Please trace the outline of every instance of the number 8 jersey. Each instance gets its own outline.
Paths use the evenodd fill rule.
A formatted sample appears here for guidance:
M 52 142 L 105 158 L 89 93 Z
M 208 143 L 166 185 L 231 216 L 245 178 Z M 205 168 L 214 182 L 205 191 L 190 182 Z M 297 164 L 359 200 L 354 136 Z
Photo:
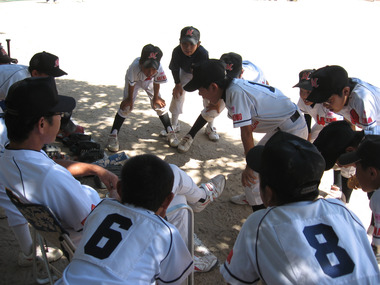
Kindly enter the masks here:
M 193 262 L 190 254 L 177 229 L 173 226 L 149 210 L 128 205 L 124 205 L 115 200 L 105 199 L 98 205 L 88 217 L 84 227 L 83 236 L 74 256 L 73 260 L 65 270 L 62 278 L 55 284 L 157 284 L 181 284 L 191 272 L 193 267 Z
M 332 199 L 320 199 L 314 202 L 307 201 L 292 203 L 255 212 L 245 222 L 239 234 L 232 251 L 220 270 L 226 281 L 230 284 L 256 284 L 260 279 L 266 284 L 380 284 L 380 278 L 379 269 L 364 228 L 358 218 L 343 205 L 340 201 Z

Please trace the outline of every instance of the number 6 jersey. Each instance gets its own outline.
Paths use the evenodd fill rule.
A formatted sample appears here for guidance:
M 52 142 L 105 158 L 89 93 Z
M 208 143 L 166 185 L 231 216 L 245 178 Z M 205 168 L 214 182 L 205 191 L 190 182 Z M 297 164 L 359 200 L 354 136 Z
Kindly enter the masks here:
M 157 284 L 181 284 L 191 272 L 193 262 L 190 254 L 177 229 L 160 217 L 148 210 L 130 205 L 124 205 L 115 200 L 105 199 L 98 205 L 88 217 L 84 227 L 83 236 L 74 256 L 73 260 L 65 270 L 62 278 L 56 284 Z
M 251 214 L 243 226 L 233 248 L 224 264 L 220 270 L 225 280 L 230 284 L 255 284 L 260 280 L 267 284 L 380 284 L 380 278 L 379 269 L 364 228 L 358 218 L 339 201 L 334 199 L 320 199 L 314 202 L 310 201 L 296 202 L 255 212 Z

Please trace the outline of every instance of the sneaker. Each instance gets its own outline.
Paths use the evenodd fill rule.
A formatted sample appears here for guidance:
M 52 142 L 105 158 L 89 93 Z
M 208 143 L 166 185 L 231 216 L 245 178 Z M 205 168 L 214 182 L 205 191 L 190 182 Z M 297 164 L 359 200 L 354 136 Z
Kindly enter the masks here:
M 47 258 L 49 262 L 53 262 L 56 261 L 61 258 L 63 254 L 61 250 L 56 248 L 46 247 L 45 249 Z M 33 253 L 32 253 L 28 256 L 27 256 L 22 252 L 20 252 L 18 258 L 18 265 L 24 267 L 33 266 Z M 42 260 L 42 253 L 39 247 L 37 249 L 36 255 L 37 259 Z
M 235 204 L 240 205 L 249 205 L 248 201 L 247 201 L 245 193 L 239 195 L 237 195 L 230 198 L 230 201 Z
M 179 143 L 180 143 L 176 136 L 176 135 L 174 131 L 170 131 L 167 137 L 167 141 L 168 140 L 170 146 L 174 148 L 178 147 Z
M 225 188 L 226 180 L 224 175 L 220 174 L 211 179 L 209 182 L 201 184 L 200 188 L 204 189 L 206 193 L 206 199 L 201 199 L 204 201 L 199 201 L 194 204 L 190 204 L 194 212 L 199 212 L 203 210 L 207 205 L 215 199 L 219 197 Z
M 190 148 L 193 142 L 193 138 L 188 134 L 184 136 L 178 146 L 178 150 L 180 153 L 184 153 L 188 151 Z
M 176 133 L 180 132 L 181 129 L 179 121 L 176 126 L 172 126 L 174 132 Z M 162 130 L 160 133 L 160 136 L 163 137 L 167 137 L 168 134 L 166 130 Z
M 119 151 L 119 143 L 117 134 L 110 134 L 108 138 L 107 147 L 108 150 L 112 152 L 116 152 Z
M 209 250 L 198 237 L 195 233 L 193 233 L 194 247 L 194 251 L 199 257 L 199 254 L 206 255 L 210 255 L 212 254 Z
M 219 135 L 217 133 L 215 128 L 214 127 L 210 127 L 210 126 L 208 123 L 207 126 L 205 130 L 205 134 L 207 135 L 210 140 L 215 142 L 219 140 Z
M 194 272 L 207 272 L 211 270 L 217 263 L 217 259 L 216 256 L 212 255 L 198 256 L 194 255 L 193 260 L 194 258 Z

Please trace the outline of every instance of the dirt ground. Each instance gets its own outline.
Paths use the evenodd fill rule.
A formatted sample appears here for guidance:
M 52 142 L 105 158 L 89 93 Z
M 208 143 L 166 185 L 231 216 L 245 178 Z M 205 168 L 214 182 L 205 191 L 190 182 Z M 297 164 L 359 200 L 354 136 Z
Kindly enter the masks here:
M 162 61 L 169 82 L 161 86 L 162 96 L 169 105 L 173 81 L 168 67 L 172 50 L 178 43 L 180 29 L 191 24 L 201 30 L 201 42 L 208 50 L 211 57 L 218 58 L 223 53 L 232 51 L 237 52 L 263 69 L 269 82 L 280 89 L 296 103 L 298 99 L 298 90 L 291 88 L 298 80 L 298 71 L 307 68 L 316 68 L 329 64 L 340 64 L 348 70 L 350 76 L 358 77 L 380 87 L 378 49 L 369 40 L 377 33 L 380 26 L 380 3 L 357 0 L 333 1 L 300 0 L 296 2 L 243 0 L 231 7 L 231 1 L 205 1 L 195 0 L 190 3 L 184 3 L 173 0 L 162 2 L 153 1 L 89 0 L 85 1 L 61 0 L 54 4 L 41 1 L 0 1 L 0 41 L 6 47 L 6 39 L 11 39 L 11 56 L 18 58 L 20 64 L 27 65 L 33 54 L 44 50 L 60 56 L 60 67 L 69 74 L 56 80 L 60 94 L 74 96 L 78 102 L 73 117 L 95 140 L 105 146 L 112 122 L 122 97 L 125 72 L 132 60 L 140 55 L 141 49 L 147 43 L 158 45 L 165 52 Z M 226 176 L 227 184 L 223 195 L 200 213 L 195 214 L 195 231 L 204 244 L 218 257 L 220 263 L 224 262 L 246 218 L 251 212 L 250 207 L 234 205 L 228 201 L 231 196 L 242 193 L 240 174 L 244 166 L 243 150 L 239 130 L 234 129 L 224 110 L 215 123 L 221 138 L 217 143 L 209 141 L 201 129 L 188 153 L 181 154 L 169 146 L 159 134 L 162 128 L 161 122 L 150 108 L 146 94 L 139 94 L 133 113 L 126 120 L 120 132 L 120 147 L 130 156 L 146 153 L 153 153 L 185 170 L 198 184 L 220 173 Z M 30 268 L 17 267 L 18 245 L 7 225 L 7 218 L 0 212 L 0 284 L 34 284 Z M 187 94 L 184 114 L 180 116 L 181 125 L 180 138 L 185 135 L 202 110 L 202 101 L 196 92 Z M 362 191 L 355 191 L 349 206 L 362 220 L 366 226 L 369 222 L 368 201 Z M 217 265 L 211 272 L 195 274 L 195 284 L 224 284 Z M 320 187 L 328 190 L 332 182 L 331 173 L 327 172 Z M 92 184 L 92 178 L 87 178 L 82 182 Z

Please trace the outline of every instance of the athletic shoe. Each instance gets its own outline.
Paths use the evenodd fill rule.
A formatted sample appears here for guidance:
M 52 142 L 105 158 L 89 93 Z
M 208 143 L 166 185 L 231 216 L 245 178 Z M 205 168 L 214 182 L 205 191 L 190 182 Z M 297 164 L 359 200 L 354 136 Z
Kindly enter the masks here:
M 170 131 L 167 137 L 167 141 L 168 140 L 170 146 L 174 148 L 178 147 L 179 143 L 180 143 L 176 136 L 176 135 L 174 131 Z
M 46 247 L 45 250 L 46 255 L 49 262 L 53 262 L 56 261 L 61 258 L 63 254 L 61 250 L 56 248 Z M 23 267 L 32 266 L 33 264 L 33 253 L 32 253 L 28 256 L 27 256 L 22 252 L 20 252 L 18 258 L 18 265 Z M 42 253 L 40 249 L 40 247 L 38 247 L 36 253 L 36 257 L 37 259 L 42 260 Z
M 180 132 L 181 129 L 179 121 L 176 126 L 172 126 L 174 132 L 176 133 Z M 160 136 L 163 137 L 167 137 L 168 134 L 166 130 L 162 130 L 160 133 Z
M 184 153 L 188 151 L 190 148 L 193 142 L 193 138 L 188 134 L 184 136 L 178 146 L 178 150 L 180 153 Z
M 220 174 L 211 179 L 209 182 L 201 184 L 200 188 L 204 189 L 204 190 L 206 194 L 206 199 L 202 199 L 194 204 L 190 204 L 194 212 L 199 212 L 203 210 L 207 205 L 215 199 L 219 197 L 225 188 L 226 180 L 224 175 Z
M 119 151 L 119 143 L 117 134 L 109 134 L 107 145 L 107 149 L 112 152 L 116 152 Z
M 212 255 L 198 256 L 194 255 L 194 272 L 207 272 L 211 270 L 217 263 L 217 259 L 216 256 Z
M 219 135 L 217 133 L 215 128 L 214 127 L 210 127 L 210 126 L 208 123 L 207 126 L 205 130 L 205 134 L 207 135 L 210 140 L 215 142 L 219 140 Z
M 237 195 L 230 198 L 230 201 L 235 204 L 240 205 L 249 205 L 248 201 L 247 201 L 245 193 L 239 195 Z

